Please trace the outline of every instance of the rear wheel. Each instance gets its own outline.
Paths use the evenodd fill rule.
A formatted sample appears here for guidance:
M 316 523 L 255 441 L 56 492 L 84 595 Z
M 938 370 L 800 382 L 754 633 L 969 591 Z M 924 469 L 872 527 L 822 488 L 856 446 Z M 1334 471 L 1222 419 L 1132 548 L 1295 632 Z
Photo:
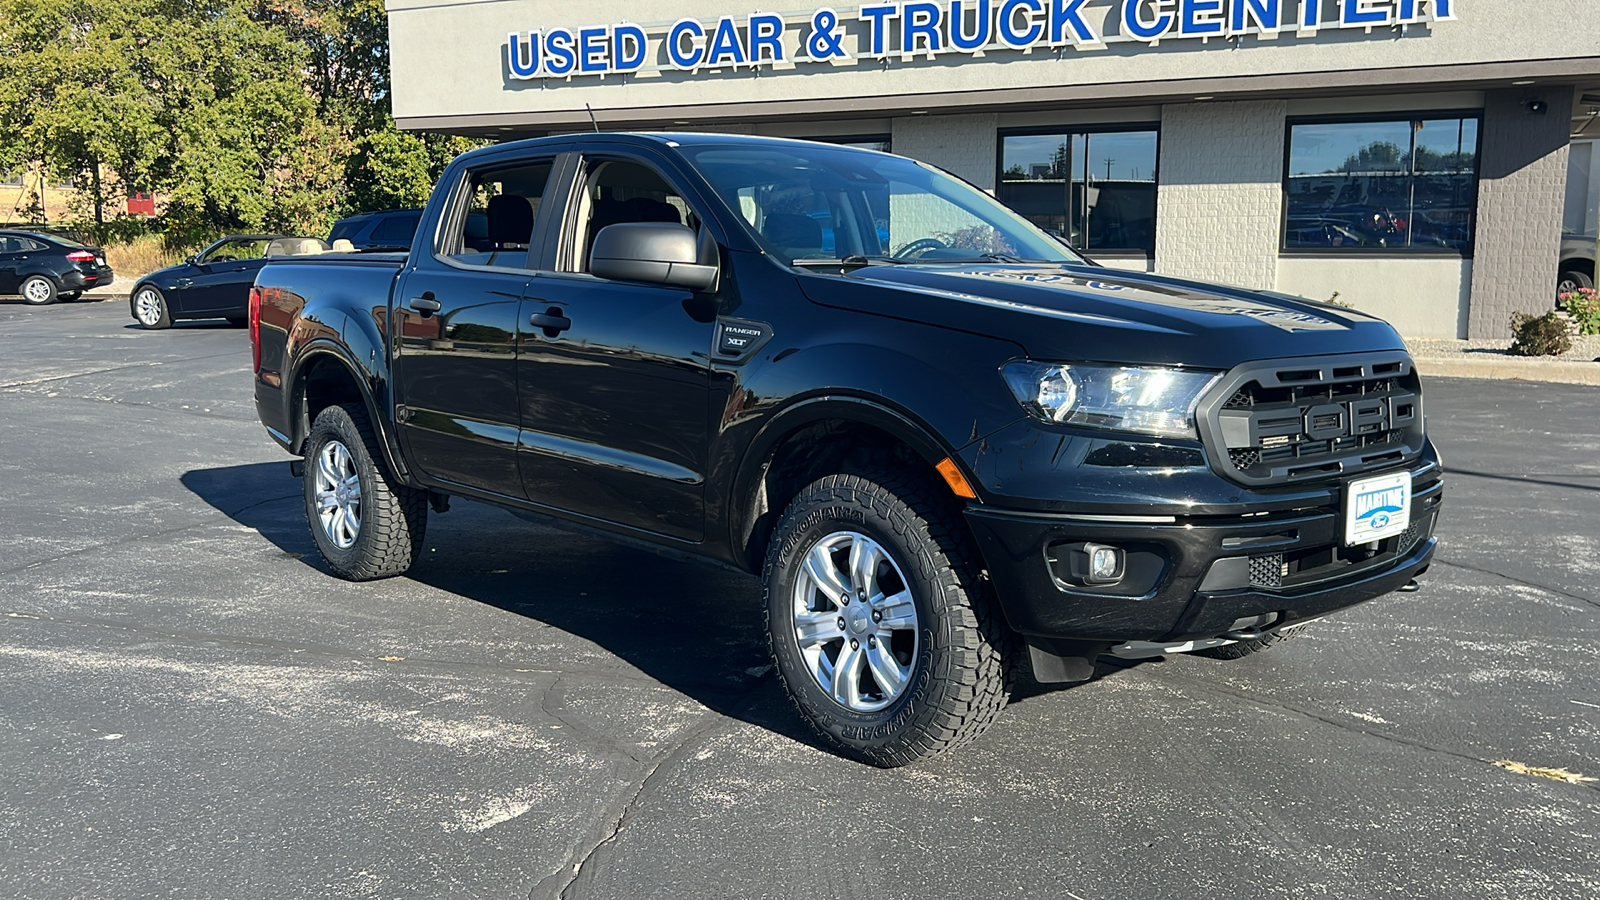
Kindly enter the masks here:
M 20 285 L 20 294 L 26 302 L 32 305 L 48 305 L 56 302 L 59 296 L 58 286 L 51 279 L 38 275 L 34 275 L 26 278 Z
M 393 482 L 381 463 L 376 435 L 364 406 L 357 404 L 328 407 L 318 414 L 305 445 L 304 495 L 308 521 L 318 548 L 332 570 L 348 580 L 361 581 L 397 576 L 408 570 L 424 543 L 428 494 Z
M 146 284 L 137 288 L 131 299 L 133 315 L 142 327 L 153 330 L 168 328 L 172 323 L 169 307 L 162 292 L 154 286 Z
M 899 475 L 881 473 L 860 477 L 835 474 L 810 484 L 790 503 L 777 524 L 764 569 L 769 642 L 778 674 L 803 718 L 825 739 L 853 757 L 883 767 L 901 766 L 961 746 L 981 734 L 996 718 L 1007 700 L 1003 654 L 1008 638 L 959 517 L 925 485 Z
M 1288 630 L 1269 633 L 1259 638 L 1239 641 L 1221 646 L 1192 651 L 1192 655 L 1221 660 L 1234 660 L 1243 658 L 1268 649 L 1293 637 L 1300 632 L 1299 627 Z

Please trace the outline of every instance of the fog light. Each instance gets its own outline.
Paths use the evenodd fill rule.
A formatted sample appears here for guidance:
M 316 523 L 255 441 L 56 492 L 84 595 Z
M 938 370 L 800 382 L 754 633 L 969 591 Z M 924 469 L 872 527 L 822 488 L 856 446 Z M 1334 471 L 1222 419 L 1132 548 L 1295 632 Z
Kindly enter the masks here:
M 1124 551 L 1117 547 L 1092 543 L 1072 546 L 1068 551 L 1069 568 L 1073 580 L 1083 585 L 1109 585 L 1118 583 L 1123 578 L 1126 568 L 1126 559 Z
M 1123 568 L 1122 553 L 1118 548 L 1091 545 L 1089 553 L 1090 558 L 1089 575 L 1092 580 L 1110 582 L 1118 579 Z

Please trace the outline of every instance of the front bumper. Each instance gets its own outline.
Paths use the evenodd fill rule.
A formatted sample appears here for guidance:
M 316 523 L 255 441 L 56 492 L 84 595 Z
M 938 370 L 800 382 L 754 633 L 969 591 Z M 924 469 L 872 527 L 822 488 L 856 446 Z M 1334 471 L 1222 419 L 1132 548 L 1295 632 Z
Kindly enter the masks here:
M 1342 547 L 1343 515 L 1336 506 L 1265 513 L 1247 511 L 1235 516 L 1080 516 L 971 507 L 966 512 L 1009 624 L 1023 635 L 1062 640 L 1093 641 L 1179 641 L 1210 638 L 1241 629 L 1271 630 L 1311 619 L 1393 592 L 1429 567 L 1436 545 L 1432 535 L 1443 490 L 1436 465 L 1417 475 L 1411 513 L 1413 526 L 1406 534 L 1381 541 L 1376 551 Z M 1061 561 L 1063 547 L 1086 542 L 1116 546 L 1128 553 L 1127 573 L 1122 584 L 1099 587 L 1070 582 Z

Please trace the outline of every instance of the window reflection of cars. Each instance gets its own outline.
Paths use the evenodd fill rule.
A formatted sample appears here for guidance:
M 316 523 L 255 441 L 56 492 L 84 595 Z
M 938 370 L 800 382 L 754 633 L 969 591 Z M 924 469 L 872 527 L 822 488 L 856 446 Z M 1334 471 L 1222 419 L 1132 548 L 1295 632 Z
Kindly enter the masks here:
M 1372 233 L 1361 229 L 1346 221 L 1330 218 L 1309 218 L 1293 217 L 1288 220 L 1286 232 L 1286 245 L 1290 247 L 1387 247 L 1390 239 L 1385 235 Z

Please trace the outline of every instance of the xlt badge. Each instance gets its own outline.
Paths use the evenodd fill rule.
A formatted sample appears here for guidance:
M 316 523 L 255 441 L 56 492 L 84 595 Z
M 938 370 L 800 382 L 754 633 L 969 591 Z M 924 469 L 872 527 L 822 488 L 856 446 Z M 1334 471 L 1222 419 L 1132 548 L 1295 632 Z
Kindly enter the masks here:
M 742 363 L 748 361 L 773 336 L 771 326 L 762 322 L 724 317 L 719 317 L 716 344 L 716 356 L 721 362 Z

